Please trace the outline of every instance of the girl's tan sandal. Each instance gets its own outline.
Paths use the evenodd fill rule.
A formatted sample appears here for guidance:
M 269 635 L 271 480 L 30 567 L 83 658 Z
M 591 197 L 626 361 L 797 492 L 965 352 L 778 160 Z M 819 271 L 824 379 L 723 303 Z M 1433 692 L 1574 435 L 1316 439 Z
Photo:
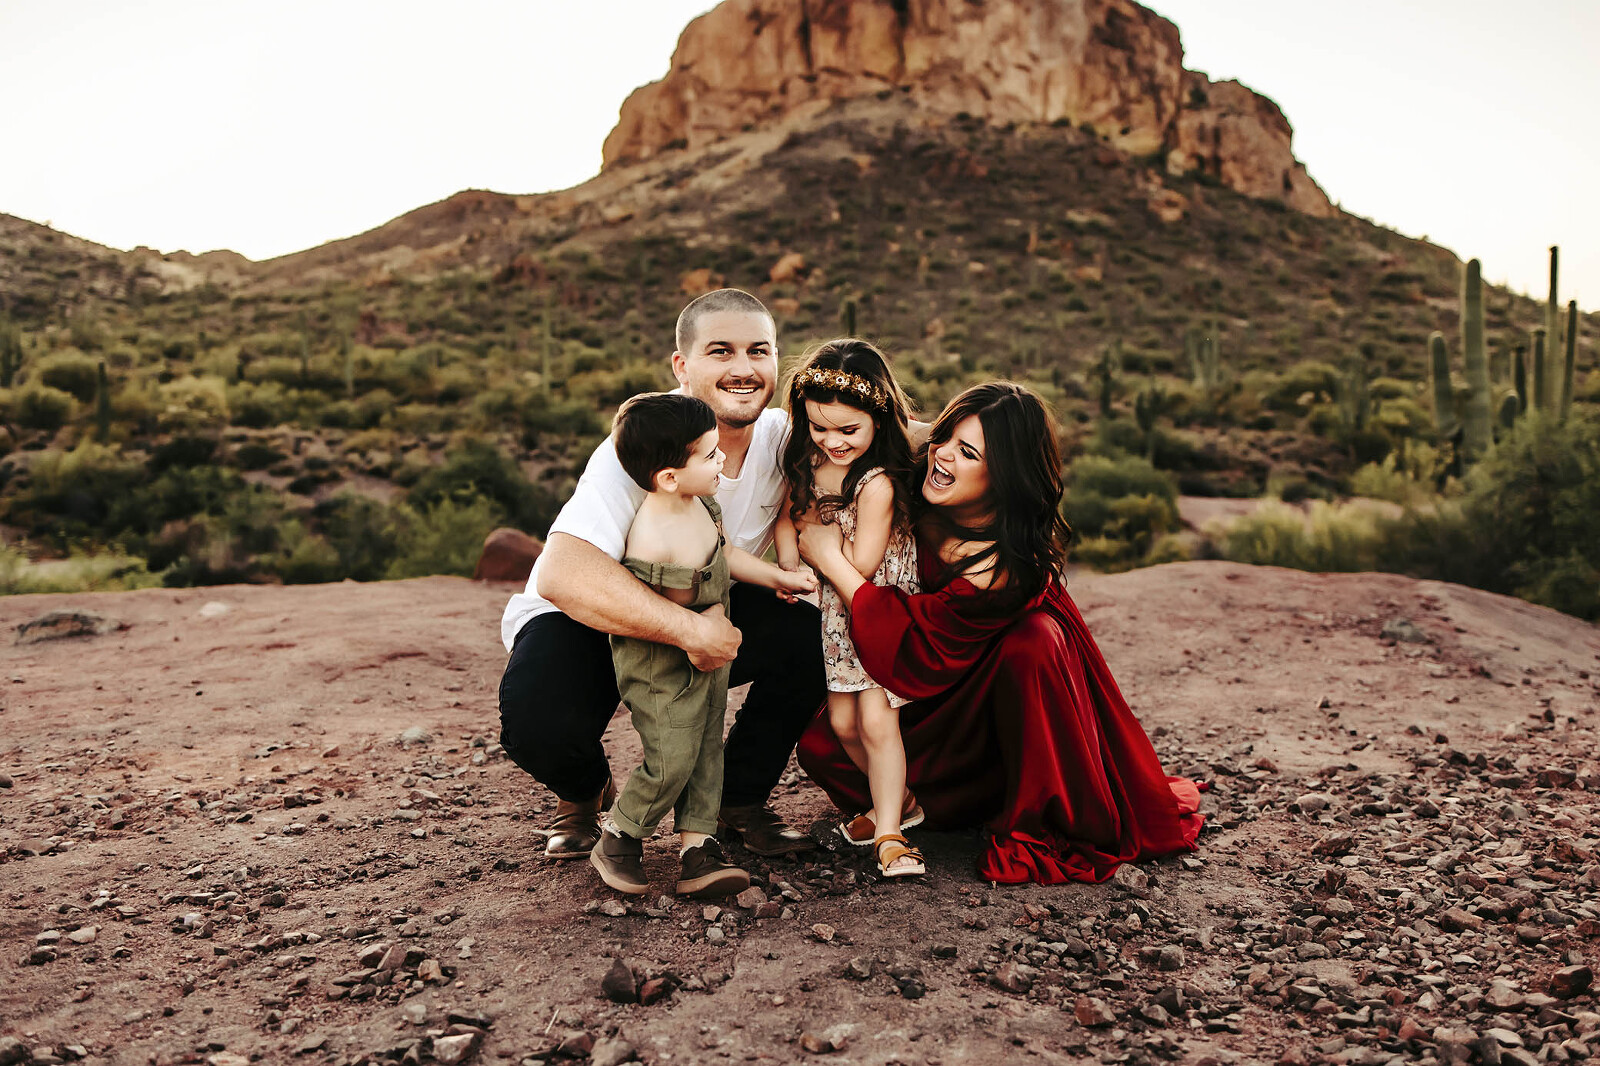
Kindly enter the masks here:
M 911 845 L 902 834 L 892 833 L 877 837 L 873 845 L 880 874 L 886 878 L 915 876 L 927 874 L 924 859 L 920 851 Z M 895 866 L 896 862 L 906 858 L 914 859 L 914 864 Z

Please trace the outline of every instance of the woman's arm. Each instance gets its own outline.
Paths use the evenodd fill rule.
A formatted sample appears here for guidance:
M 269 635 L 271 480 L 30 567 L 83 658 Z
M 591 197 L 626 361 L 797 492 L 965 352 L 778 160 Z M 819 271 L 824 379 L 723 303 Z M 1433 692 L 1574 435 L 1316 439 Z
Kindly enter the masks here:
M 892 532 L 895 515 L 893 481 L 886 475 L 881 474 L 874 477 L 859 489 L 856 502 L 856 532 L 853 542 L 846 542 L 843 547 L 844 554 L 854 568 L 864 577 L 868 579 L 875 575 L 882 564 Z

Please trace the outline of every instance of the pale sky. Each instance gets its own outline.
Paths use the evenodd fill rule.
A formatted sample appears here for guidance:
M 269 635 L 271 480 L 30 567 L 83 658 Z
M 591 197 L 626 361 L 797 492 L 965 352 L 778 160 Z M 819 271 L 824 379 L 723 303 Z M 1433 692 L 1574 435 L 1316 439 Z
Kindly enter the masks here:
M 282 0 L 269 4 L 213 0 L 0 0 L 0 101 L 5 101 L 0 209 L 112 246 L 201 251 L 224 246 L 261 260 L 362 231 L 469 186 L 521 193 L 566 188 L 598 171 L 601 144 L 629 90 L 664 73 L 678 32 L 709 0 L 608 0 L 604 5 L 544 0 L 461 0 L 449 5 L 397 0 Z M 1591 202 L 1600 159 L 1588 112 L 1600 103 L 1600 0 L 1528 0 L 1512 8 L 1485 0 L 1152 0 L 1151 6 L 1180 25 L 1189 68 L 1238 79 L 1278 101 L 1295 127 L 1295 151 L 1333 199 L 1346 209 L 1483 260 L 1486 277 L 1543 297 L 1548 244 L 1562 246 L 1562 298 L 1600 306 L 1600 215 Z

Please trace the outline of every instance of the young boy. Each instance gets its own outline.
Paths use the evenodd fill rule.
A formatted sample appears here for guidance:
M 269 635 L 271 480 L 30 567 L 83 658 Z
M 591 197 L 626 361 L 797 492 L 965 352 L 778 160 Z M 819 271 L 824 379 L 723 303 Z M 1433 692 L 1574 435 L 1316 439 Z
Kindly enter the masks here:
M 643 744 L 644 758 L 608 812 L 604 829 L 589 858 L 607 885 L 626 894 L 644 894 L 649 888 L 642 866 L 643 843 L 671 809 L 681 840 L 678 894 L 712 897 L 736 893 L 749 886 L 748 873 L 728 863 L 714 834 L 721 800 L 728 666 L 706 674 L 693 669 L 681 648 L 613 635 L 610 640 L 620 693 Z M 613 439 L 619 464 L 647 493 L 627 534 L 623 565 L 662 596 L 693 610 L 728 609 L 730 579 L 793 593 L 816 589 L 812 575 L 785 571 L 725 544 L 715 493 L 723 463 L 714 413 L 703 401 L 676 392 L 638 395 L 621 405 L 614 422 Z

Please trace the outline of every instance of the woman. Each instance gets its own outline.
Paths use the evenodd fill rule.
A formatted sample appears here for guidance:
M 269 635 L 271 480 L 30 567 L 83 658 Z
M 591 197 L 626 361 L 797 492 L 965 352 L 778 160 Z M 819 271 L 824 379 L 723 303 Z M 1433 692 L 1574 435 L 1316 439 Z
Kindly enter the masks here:
M 1019 385 L 1002 382 L 971 387 L 951 402 L 931 428 L 920 473 L 918 534 L 923 594 L 869 584 L 845 559 L 838 526 L 807 522 L 799 534 L 802 553 L 850 605 L 851 631 L 864 667 L 883 687 L 913 700 L 900 711 L 909 778 L 931 824 L 948 827 L 982 824 L 990 831 L 978 867 L 982 879 L 1005 882 L 1104 881 L 1122 863 L 1194 850 L 1201 823 L 1196 785 L 1166 775 L 1060 579 L 1070 530 L 1059 514 L 1061 463 L 1055 429 L 1041 399 Z M 843 811 L 870 807 L 865 781 L 822 716 L 799 742 L 799 762 Z

